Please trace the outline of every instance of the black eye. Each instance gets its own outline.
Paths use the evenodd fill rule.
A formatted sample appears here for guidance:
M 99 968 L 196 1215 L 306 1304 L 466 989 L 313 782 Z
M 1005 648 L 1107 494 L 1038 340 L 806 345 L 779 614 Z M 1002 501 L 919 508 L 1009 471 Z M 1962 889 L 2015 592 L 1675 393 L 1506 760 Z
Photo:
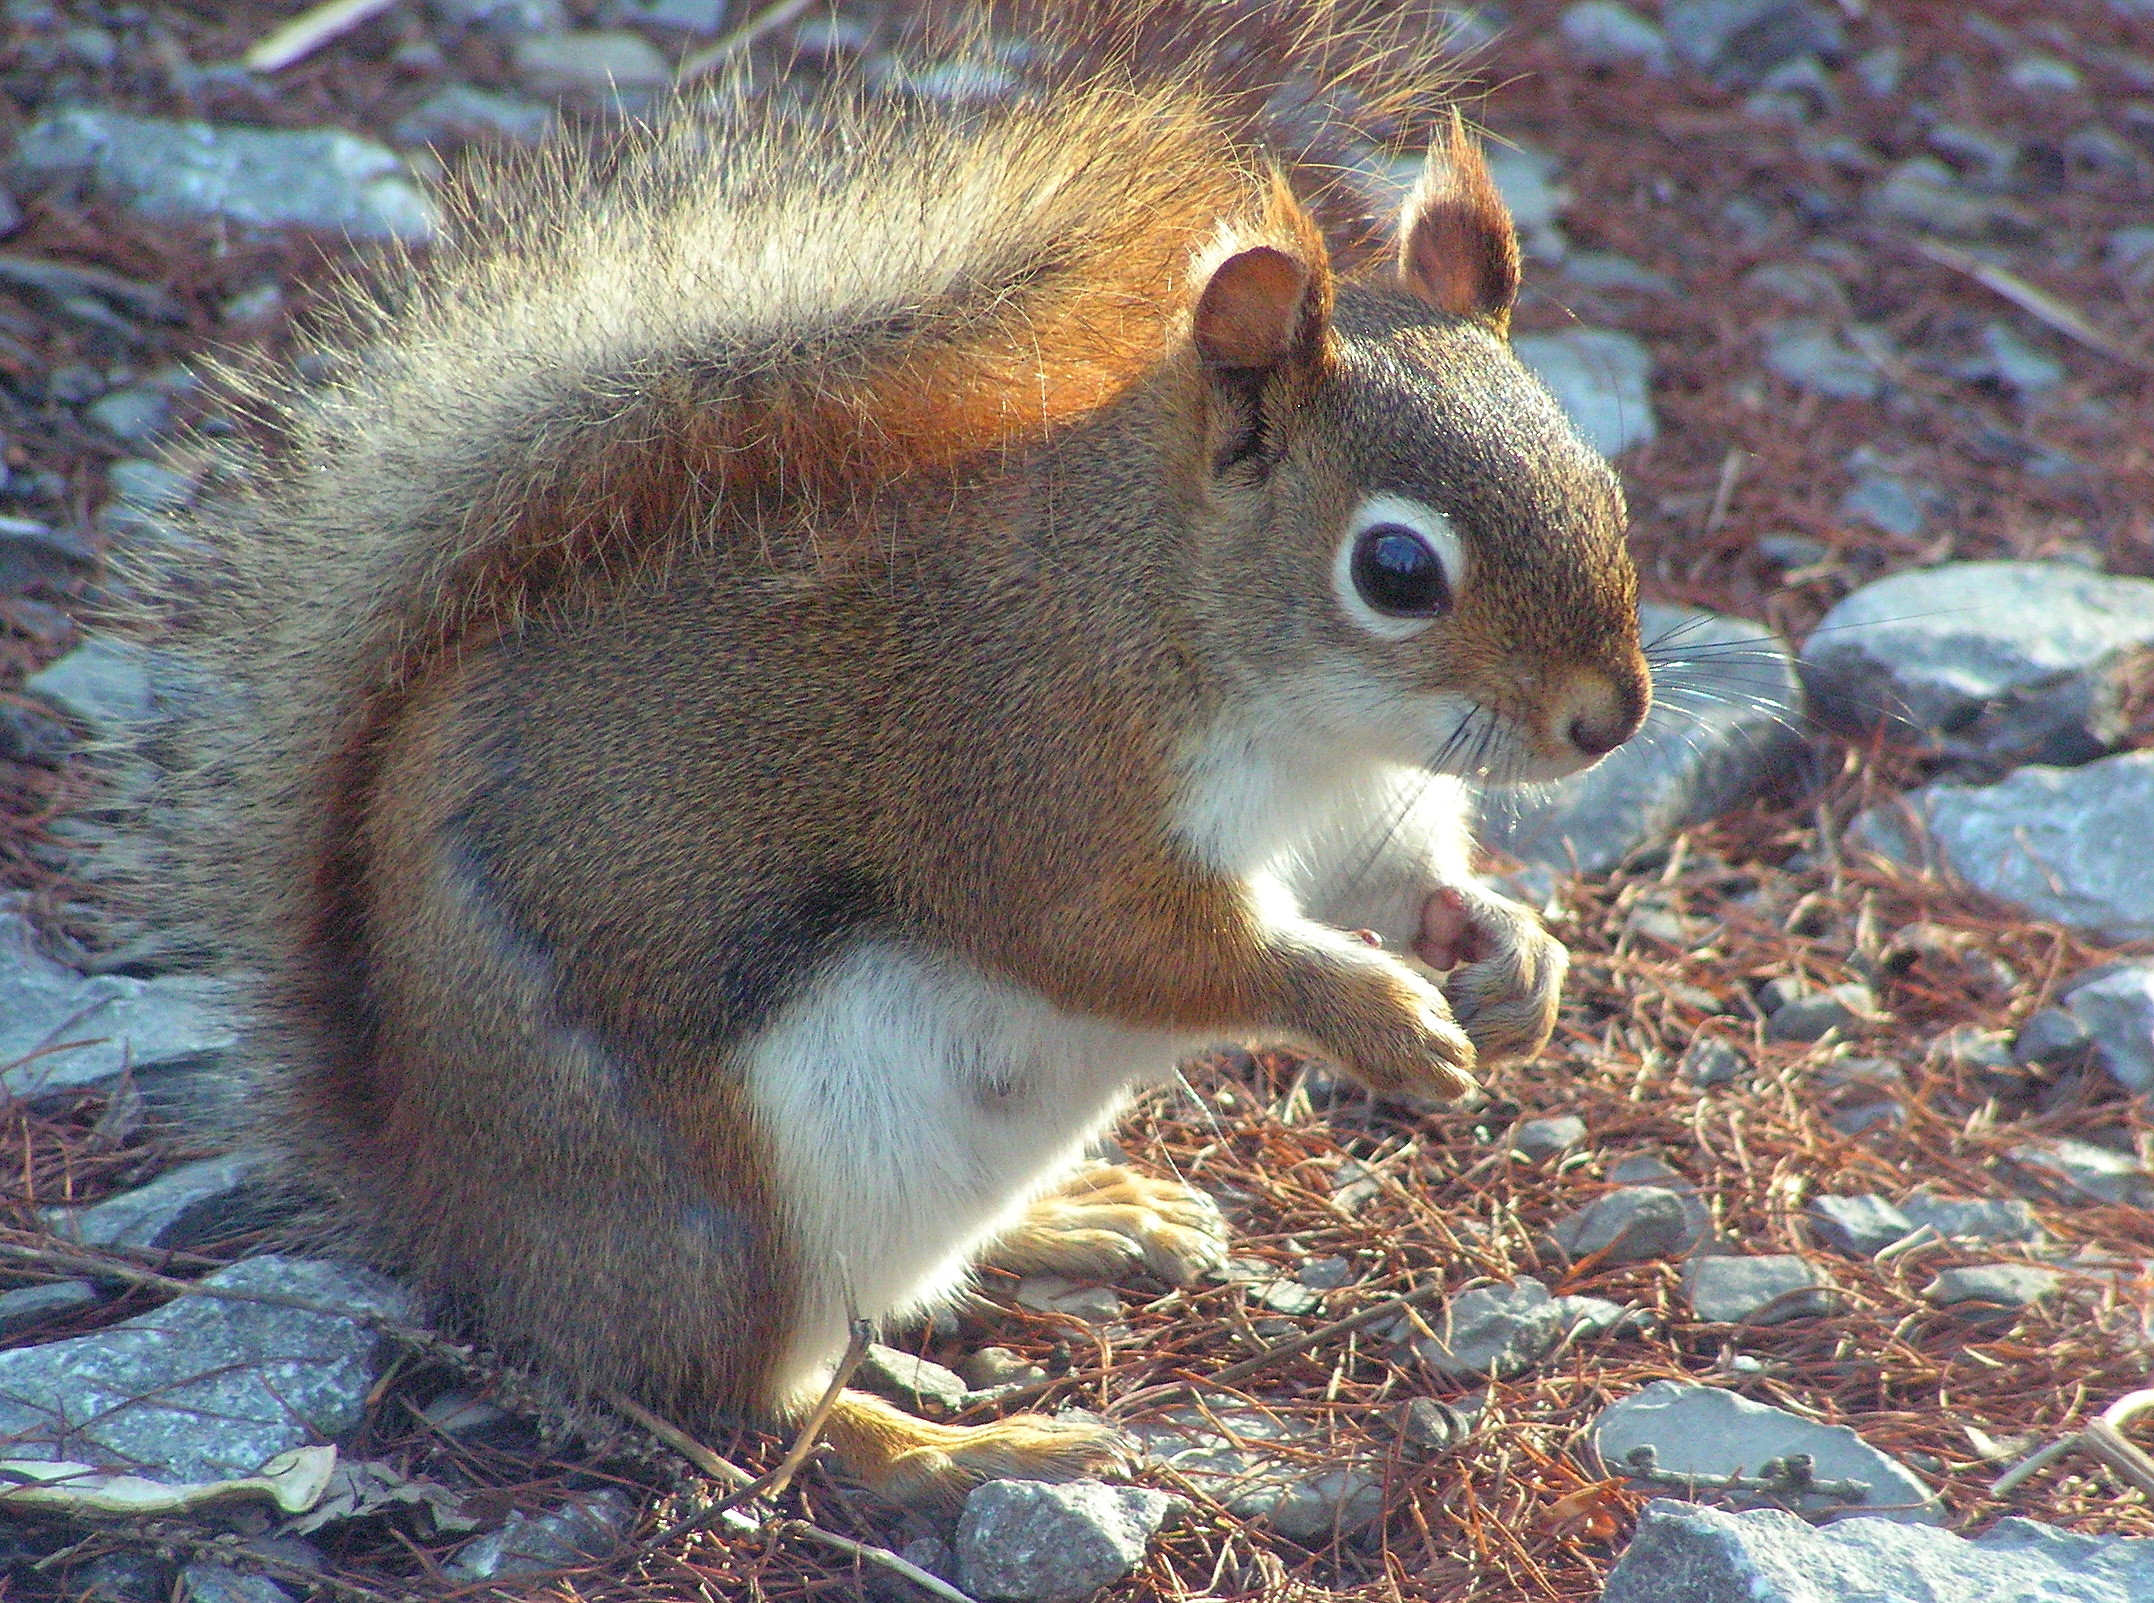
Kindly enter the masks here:
M 1377 524 L 1363 531 L 1356 540 L 1351 563 L 1351 577 L 1359 595 L 1374 611 L 1391 617 L 1421 618 L 1438 616 L 1449 609 L 1453 596 L 1443 560 L 1419 533 L 1401 524 Z

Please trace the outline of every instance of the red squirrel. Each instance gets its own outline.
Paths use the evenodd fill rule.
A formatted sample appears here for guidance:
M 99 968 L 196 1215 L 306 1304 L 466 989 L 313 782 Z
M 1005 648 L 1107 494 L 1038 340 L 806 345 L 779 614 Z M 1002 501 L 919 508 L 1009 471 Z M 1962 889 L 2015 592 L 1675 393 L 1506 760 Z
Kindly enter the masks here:
M 1069 8 L 1006 95 L 956 106 L 858 86 L 690 105 L 600 160 L 558 148 L 479 184 L 432 258 L 347 310 L 327 382 L 254 389 L 273 447 L 233 463 L 195 531 L 233 574 L 179 639 L 237 687 L 193 811 L 223 934 L 262 974 L 254 1025 L 272 1135 L 362 1248 L 432 1290 L 506 1350 L 696 1427 L 720 1417 L 796 1418 L 823 1391 L 855 1316 L 895 1321 L 947 1303 L 977 1264 L 1188 1280 L 1220 1258 L 1220 1216 L 1201 1192 L 1083 1158 L 1130 1092 L 1222 1038 L 1292 1044 L 1380 1092 L 1458 1095 L 1480 1064 L 1534 1053 L 1551 1030 L 1564 951 L 1468 871 L 1467 783 L 1546 780 L 1582 770 L 1636 731 L 1650 698 L 1618 484 L 1506 343 L 1520 263 L 1510 218 L 1455 118 L 1400 212 L 1373 221 L 1350 202 L 1309 108 L 1409 98 L 1434 70 L 1403 20 L 1381 39 L 1327 31 L 1347 8 L 1310 2 L 1247 8 L 1121 0 Z M 1121 1450 L 1105 1426 L 1033 1415 L 951 1428 L 846 1391 L 827 1428 L 846 1470 L 894 1499 L 946 1504 L 983 1477 L 1093 1474 Z

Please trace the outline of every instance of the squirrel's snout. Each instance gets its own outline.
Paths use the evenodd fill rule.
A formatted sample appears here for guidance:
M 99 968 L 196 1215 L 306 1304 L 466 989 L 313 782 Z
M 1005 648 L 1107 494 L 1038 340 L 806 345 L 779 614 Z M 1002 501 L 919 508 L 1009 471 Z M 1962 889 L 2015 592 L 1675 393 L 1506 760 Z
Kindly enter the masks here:
M 1597 760 L 1630 738 L 1643 723 L 1650 697 L 1649 684 L 1641 674 L 1618 676 L 1594 668 L 1575 671 L 1551 710 L 1549 730 L 1568 743 L 1587 761 Z

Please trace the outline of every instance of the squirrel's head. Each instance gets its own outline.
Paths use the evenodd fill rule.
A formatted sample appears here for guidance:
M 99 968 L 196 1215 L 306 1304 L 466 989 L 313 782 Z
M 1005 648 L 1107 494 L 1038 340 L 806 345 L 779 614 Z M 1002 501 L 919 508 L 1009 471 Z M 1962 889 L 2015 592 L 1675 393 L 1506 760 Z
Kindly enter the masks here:
M 1626 511 L 1615 476 L 1511 351 L 1506 330 L 1520 275 L 1514 228 L 1478 152 L 1456 123 L 1405 206 L 1392 259 L 1366 276 L 1335 281 L 1317 227 L 1279 185 L 1257 238 L 1225 236 L 1195 272 L 1189 338 L 1203 422 L 1191 604 L 1244 679 L 1280 715 L 1304 724 L 1313 741 L 1377 759 L 1506 781 L 1551 779 L 1588 766 L 1636 732 L 1649 706 L 1651 680 L 1638 638 L 1635 574 L 1624 543 Z

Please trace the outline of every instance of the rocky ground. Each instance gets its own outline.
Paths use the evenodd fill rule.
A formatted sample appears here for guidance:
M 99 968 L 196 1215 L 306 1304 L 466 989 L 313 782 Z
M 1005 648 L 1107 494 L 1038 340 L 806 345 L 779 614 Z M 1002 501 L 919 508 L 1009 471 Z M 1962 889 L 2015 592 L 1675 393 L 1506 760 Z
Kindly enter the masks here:
M 898 1514 L 809 1467 L 779 1501 L 697 1516 L 709 1472 L 633 1422 L 568 1413 L 485 1359 L 419 1332 L 401 1290 L 363 1272 L 261 1251 L 273 1226 L 248 1170 L 192 1135 L 230 1094 L 222 982 L 176 966 L 99 911 L 148 774 L 113 752 L 183 695 L 128 630 L 128 564 L 192 490 L 187 459 L 159 454 L 209 354 L 291 349 L 311 294 L 356 241 L 425 241 L 428 175 L 478 149 L 636 111 L 750 13 L 713 0 L 406 0 L 275 71 L 241 64 L 289 15 L 272 4 L 136 6 L 7 1 L 0 18 L 0 884 L 0 1067 L 10 1171 L 0 1196 L 0 1481 L 47 1483 L 0 1495 L 0 1596 L 119 1599 L 440 1596 L 463 1587 L 596 1598 L 882 1596 L 1514 1599 L 1788 1597 L 2148 1599 L 2154 1468 L 2094 1423 L 2148 1379 L 2154 1295 L 2154 693 L 2154 8 L 2139 0 L 1935 6 L 1912 0 L 1507 0 L 1462 31 L 1532 261 L 1518 344 L 1624 472 L 1664 667 L 1653 729 L 1586 780 L 1489 817 L 1499 866 L 1578 954 L 1556 1043 L 1470 1110 L 1374 1108 L 1312 1063 L 1229 1052 L 1128 1121 L 1126 1153 L 1216 1194 L 1236 1235 L 1228 1268 L 1194 1288 L 991 1280 L 963 1318 L 870 1352 L 863 1379 L 936 1418 L 1082 1406 L 1119 1421 L 1145 1449 L 1135 1488 L 989 1486 L 951 1523 Z M 777 6 L 747 49 L 864 61 L 928 94 L 992 92 L 976 75 L 896 70 L 892 10 Z M 746 1432 L 709 1448 L 760 1473 L 787 1444 Z

